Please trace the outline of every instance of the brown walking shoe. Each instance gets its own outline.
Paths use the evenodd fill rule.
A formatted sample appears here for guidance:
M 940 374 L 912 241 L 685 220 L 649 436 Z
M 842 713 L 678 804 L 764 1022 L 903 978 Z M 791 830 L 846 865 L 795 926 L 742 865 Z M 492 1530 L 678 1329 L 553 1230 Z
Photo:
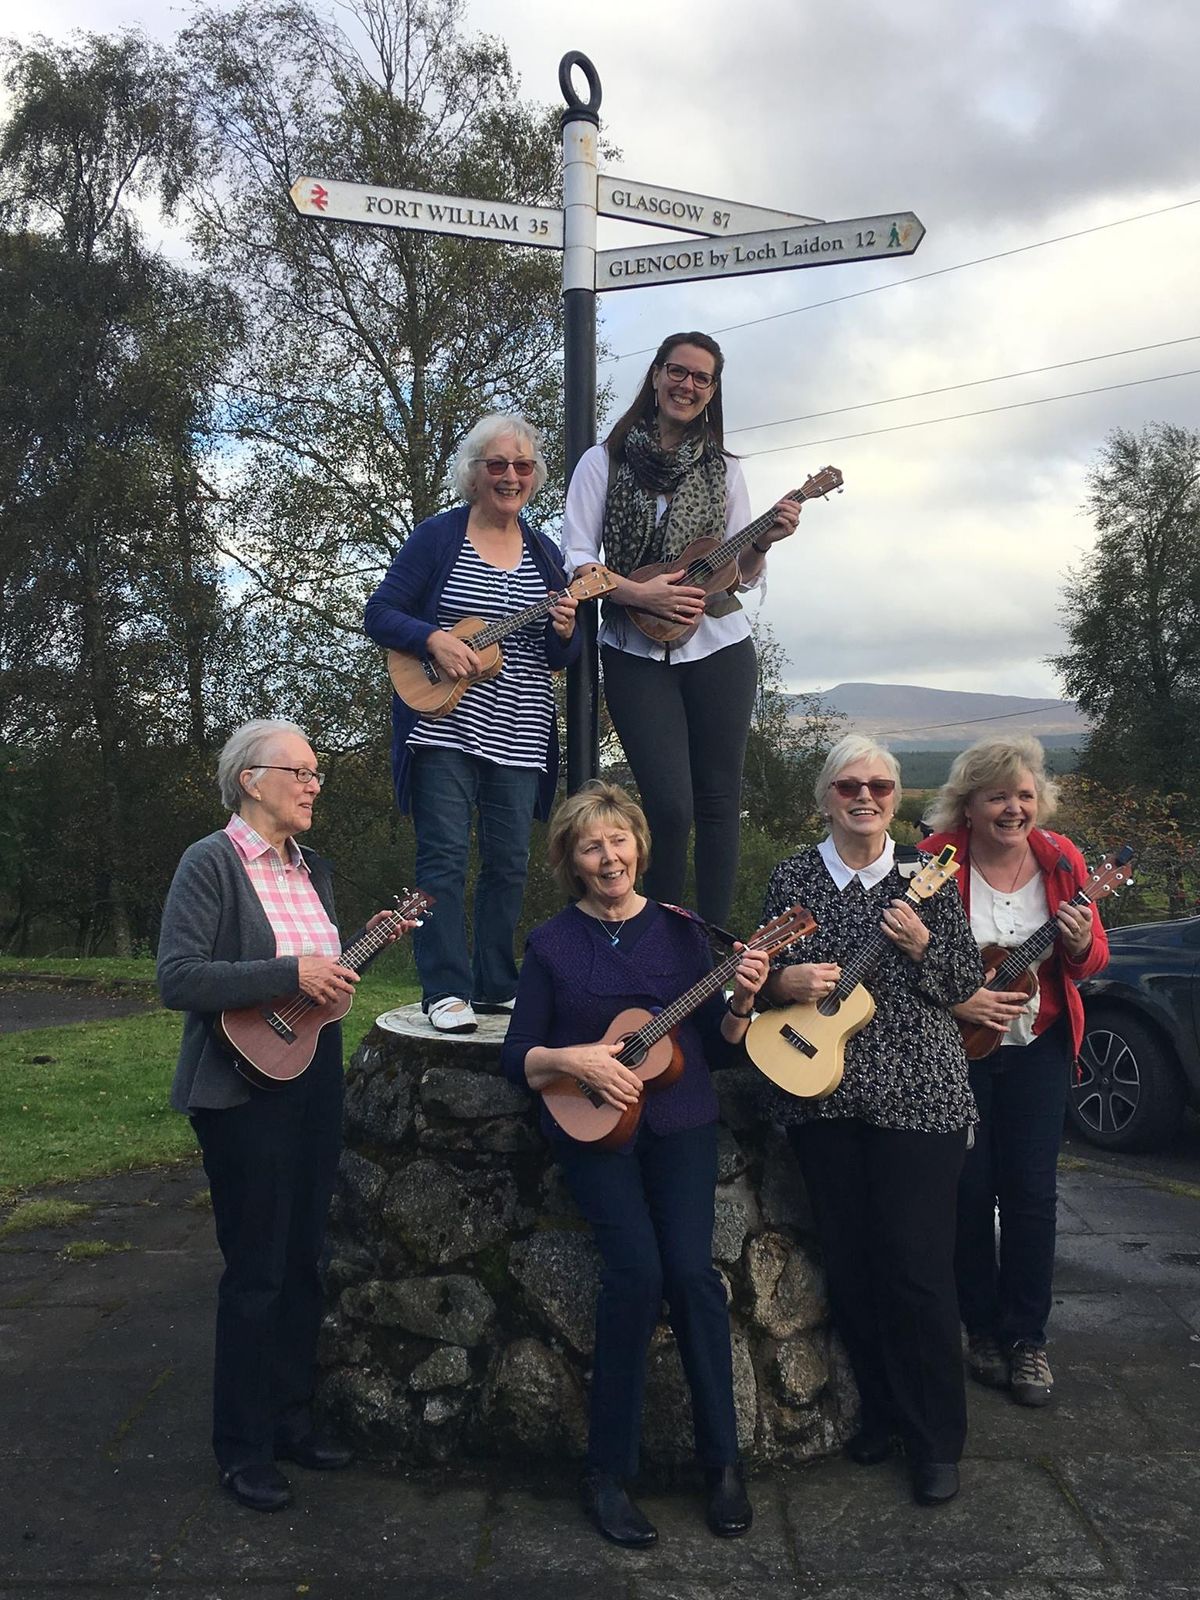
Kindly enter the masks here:
M 1054 1379 L 1047 1359 L 1045 1347 L 1025 1342 L 1019 1342 L 1013 1345 L 1009 1358 L 1010 1386 L 1013 1399 L 1019 1404 L 1031 1407 L 1041 1407 L 1051 1403 Z

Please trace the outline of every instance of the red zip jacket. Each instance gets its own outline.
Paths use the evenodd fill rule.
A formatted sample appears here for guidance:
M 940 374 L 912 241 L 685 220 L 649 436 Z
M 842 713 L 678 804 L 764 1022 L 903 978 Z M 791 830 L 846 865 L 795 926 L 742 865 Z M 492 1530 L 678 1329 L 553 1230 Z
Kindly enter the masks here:
M 1033 1033 L 1041 1035 L 1062 1013 L 1065 1005 L 1071 1032 L 1073 1059 L 1078 1057 L 1084 1030 L 1084 1009 L 1076 984 L 1100 971 L 1110 959 L 1108 941 L 1097 908 L 1093 907 L 1093 936 L 1091 945 L 1079 963 L 1069 959 L 1061 940 L 1056 940 L 1049 958 L 1037 969 L 1041 998 Z M 1070 839 L 1039 828 L 1029 832 L 1029 843 L 1043 877 L 1049 913 L 1053 917 L 1061 904 L 1072 898 L 1089 877 L 1083 857 Z M 955 879 L 969 920 L 970 914 L 970 830 L 965 828 L 937 833 L 920 843 L 921 851 L 936 854 L 947 845 L 954 845 L 961 868 Z

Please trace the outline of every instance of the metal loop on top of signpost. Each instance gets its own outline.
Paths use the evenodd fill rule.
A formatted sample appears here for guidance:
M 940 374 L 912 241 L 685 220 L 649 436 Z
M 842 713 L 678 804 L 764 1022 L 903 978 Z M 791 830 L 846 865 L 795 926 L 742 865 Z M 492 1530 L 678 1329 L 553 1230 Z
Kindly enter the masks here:
M 574 50 L 566 53 L 560 61 L 558 72 L 559 83 L 567 108 L 563 115 L 563 121 L 581 119 L 589 120 L 598 125 L 602 91 L 598 73 L 593 63 L 584 53 Z M 572 81 L 572 73 L 575 67 L 580 67 L 588 83 L 589 97 L 586 102 L 580 99 Z

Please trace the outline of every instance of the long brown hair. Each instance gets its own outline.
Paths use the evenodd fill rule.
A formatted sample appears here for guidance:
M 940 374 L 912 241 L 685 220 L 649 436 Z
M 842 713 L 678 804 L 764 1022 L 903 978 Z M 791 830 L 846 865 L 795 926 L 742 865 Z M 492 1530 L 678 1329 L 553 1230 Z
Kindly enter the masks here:
M 605 442 L 610 457 L 620 459 L 628 433 L 641 422 L 652 424 L 655 410 L 654 373 L 665 364 L 674 348 L 689 343 L 714 356 L 716 381 L 704 412 L 690 426 L 689 433 L 705 433 L 723 455 L 728 455 L 724 445 L 722 392 L 721 377 L 724 365 L 724 356 L 717 342 L 709 335 L 696 331 L 670 334 L 660 345 L 645 375 L 633 403 L 614 425 Z

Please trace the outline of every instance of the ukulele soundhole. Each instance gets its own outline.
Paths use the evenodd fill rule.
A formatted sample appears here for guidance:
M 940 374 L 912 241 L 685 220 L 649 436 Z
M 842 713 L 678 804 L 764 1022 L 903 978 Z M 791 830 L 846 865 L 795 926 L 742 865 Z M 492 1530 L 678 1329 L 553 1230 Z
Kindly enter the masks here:
M 816 1008 L 821 1015 L 827 1017 L 836 1016 L 841 1007 L 841 1000 L 835 995 L 830 995 L 818 1002 Z
M 632 1070 L 642 1065 L 645 1061 L 648 1054 L 648 1046 L 633 1040 L 628 1040 L 618 1058 L 624 1066 Z

